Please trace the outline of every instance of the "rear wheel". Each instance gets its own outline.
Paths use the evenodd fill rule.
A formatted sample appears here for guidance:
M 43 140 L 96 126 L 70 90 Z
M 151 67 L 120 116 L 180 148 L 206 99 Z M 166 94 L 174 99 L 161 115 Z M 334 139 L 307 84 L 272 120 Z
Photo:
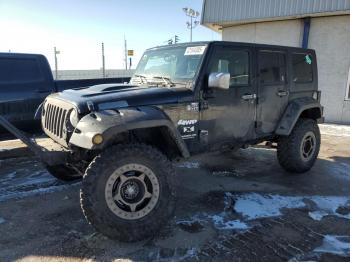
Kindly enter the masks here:
M 144 239 L 153 235 L 166 223 L 173 213 L 175 201 L 173 190 L 171 190 L 170 181 L 175 172 L 171 163 L 166 157 L 153 147 L 141 144 L 132 144 L 115 146 L 108 149 L 95 158 L 86 171 L 83 179 L 83 183 L 81 191 L 81 206 L 85 216 L 96 230 L 109 237 L 117 239 L 121 241 L 130 242 Z
M 60 180 L 67 181 L 71 181 L 75 180 L 80 179 L 82 178 L 82 174 L 78 172 L 72 168 L 65 165 L 48 166 L 47 164 L 46 168 L 50 174 Z
M 311 169 L 315 162 L 317 158 L 320 148 L 320 133 L 319 128 L 315 120 L 311 119 L 299 119 L 294 128 L 291 134 L 287 137 L 281 137 L 278 142 L 277 153 L 278 159 L 281 166 L 286 170 L 290 172 L 298 173 L 302 173 L 307 171 Z

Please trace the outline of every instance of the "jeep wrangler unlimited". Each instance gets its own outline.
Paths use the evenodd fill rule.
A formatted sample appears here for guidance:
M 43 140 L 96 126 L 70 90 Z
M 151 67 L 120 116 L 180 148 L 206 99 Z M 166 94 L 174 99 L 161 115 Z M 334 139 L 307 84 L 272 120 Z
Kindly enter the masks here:
M 171 217 L 175 205 L 175 170 L 171 161 L 204 152 L 226 149 L 234 149 L 263 142 L 277 145 L 278 161 L 287 172 L 300 173 L 308 171 L 317 159 L 320 147 L 320 133 L 317 123 L 323 121 L 320 93 L 317 89 L 317 67 L 315 51 L 310 49 L 231 42 L 196 42 L 152 48 L 144 53 L 129 84 L 108 84 L 68 90 L 48 96 L 42 106 L 42 126 L 46 134 L 63 147 L 64 154 L 43 158 L 53 176 L 66 180 L 83 177 L 81 192 L 81 207 L 88 221 L 100 232 L 110 237 L 125 241 L 137 241 L 152 235 Z

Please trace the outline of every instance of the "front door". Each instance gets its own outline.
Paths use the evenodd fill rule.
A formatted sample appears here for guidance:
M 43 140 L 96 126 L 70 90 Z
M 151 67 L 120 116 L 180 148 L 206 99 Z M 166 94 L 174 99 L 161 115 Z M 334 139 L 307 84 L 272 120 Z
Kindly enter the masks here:
M 259 101 L 257 111 L 257 133 L 261 136 L 270 134 L 274 132 L 281 117 L 288 103 L 288 99 L 287 72 L 287 54 L 284 50 L 268 49 L 258 49 L 258 66 L 259 84 L 258 93 Z
M 219 72 L 230 73 L 230 88 L 226 90 L 218 89 L 211 89 L 204 85 L 203 100 L 201 103 L 200 120 L 200 136 L 203 137 L 207 136 L 208 145 L 221 147 L 223 143 L 229 143 L 238 144 L 248 140 L 253 136 L 255 131 L 256 95 L 256 88 L 252 80 L 253 70 L 252 66 L 254 57 L 253 56 L 254 49 L 248 46 L 226 45 L 218 45 L 214 46 L 211 52 L 207 70 L 207 77 L 210 73 Z

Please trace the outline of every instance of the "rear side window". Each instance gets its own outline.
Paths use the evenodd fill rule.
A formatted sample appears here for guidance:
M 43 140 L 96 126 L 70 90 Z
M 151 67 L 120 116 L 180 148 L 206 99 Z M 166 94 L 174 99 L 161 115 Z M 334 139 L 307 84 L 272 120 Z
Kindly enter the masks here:
M 285 83 L 286 75 L 286 57 L 285 53 L 277 51 L 259 51 L 259 62 L 260 82 L 264 85 L 268 85 L 281 84 Z
M 0 58 L 0 82 L 25 82 L 42 80 L 42 75 L 38 63 L 36 59 L 26 59 L 20 58 L 22 59 L 12 58 Z
M 312 62 L 313 64 L 313 59 L 312 55 L 308 54 L 293 54 L 292 57 L 293 77 L 293 82 L 298 83 L 309 83 L 313 81 L 313 69 Z

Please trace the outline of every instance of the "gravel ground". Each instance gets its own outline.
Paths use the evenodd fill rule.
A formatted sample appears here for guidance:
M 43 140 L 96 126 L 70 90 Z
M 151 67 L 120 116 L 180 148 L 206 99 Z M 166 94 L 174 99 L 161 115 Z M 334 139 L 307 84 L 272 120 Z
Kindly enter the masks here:
M 178 190 L 179 197 L 175 216 L 168 226 L 151 239 L 136 243 L 128 244 L 111 240 L 94 231 L 85 220 L 80 209 L 79 198 L 80 182 L 68 183 L 61 182 L 50 176 L 36 159 L 24 153 L 22 158 L 9 158 L 0 160 L 0 261 L 292 261 L 350 261 L 350 128 L 345 126 L 321 125 L 322 143 L 320 156 L 315 166 L 310 172 L 300 175 L 289 175 L 277 164 L 275 149 L 251 148 L 234 152 L 201 155 L 177 164 L 177 171 L 180 183 Z M 11 150 L 7 141 L 7 146 L 1 149 Z

